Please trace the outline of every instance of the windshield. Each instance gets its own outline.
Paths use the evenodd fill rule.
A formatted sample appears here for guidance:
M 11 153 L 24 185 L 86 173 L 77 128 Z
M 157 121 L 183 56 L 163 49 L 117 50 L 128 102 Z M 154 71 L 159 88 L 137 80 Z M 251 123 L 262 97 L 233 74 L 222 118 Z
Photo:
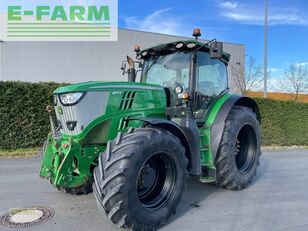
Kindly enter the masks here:
M 142 81 L 147 83 L 156 84 L 166 87 L 174 88 L 178 85 L 181 85 L 184 89 L 188 88 L 189 74 L 190 54 L 188 53 L 178 52 L 180 53 L 175 53 L 163 56 L 159 56 L 152 59 L 146 60 L 144 64 L 144 70 L 142 76 Z
M 180 85 L 185 90 L 189 88 L 189 72 L 191 56 L 191 53 L 179 52 L 175 53 L 156 57 L 145 61 L 142 76 L 142 82 L 161 85 L 161 86 L 174 89 Z M 226 65 L 221 61 L 217 59 L 211 59 L 207 52 L 198 51 L 197 54 L 196 83 L 196 91 L 203 95 L 212 96 L 216 96 L 227 89 L 228 83 Z

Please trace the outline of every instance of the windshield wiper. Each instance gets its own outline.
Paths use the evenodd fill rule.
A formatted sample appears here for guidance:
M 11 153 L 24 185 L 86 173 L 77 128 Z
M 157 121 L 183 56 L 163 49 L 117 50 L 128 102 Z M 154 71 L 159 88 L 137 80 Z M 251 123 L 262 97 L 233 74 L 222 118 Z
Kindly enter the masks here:
M 159 60 L 164 56 L 157 56 L 156 59 L 154 59 L 153 63 L 148 67 L 144 73 L 144 74 L 146 77 L 148 72 L 152 67 L 152 66 L 158 62 L 158 60 Z

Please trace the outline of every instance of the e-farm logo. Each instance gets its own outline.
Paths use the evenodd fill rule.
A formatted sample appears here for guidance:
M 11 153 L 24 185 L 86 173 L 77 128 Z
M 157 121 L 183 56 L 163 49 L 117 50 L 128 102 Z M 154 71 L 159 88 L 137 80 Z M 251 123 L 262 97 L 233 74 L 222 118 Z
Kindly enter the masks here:
M 60 5 L 36 5 L 29 9 L 21 5 L 8 5 L 7 8 L 6 40 L 18 40 L 63 41 L 71 40 L 76 41 L 117 41 L 117 3 L 114 5 L 115 0 L 110 0 L 111 4 L 105 4 L 85 6 L 79 5 L 69 5 L 64 6 Z

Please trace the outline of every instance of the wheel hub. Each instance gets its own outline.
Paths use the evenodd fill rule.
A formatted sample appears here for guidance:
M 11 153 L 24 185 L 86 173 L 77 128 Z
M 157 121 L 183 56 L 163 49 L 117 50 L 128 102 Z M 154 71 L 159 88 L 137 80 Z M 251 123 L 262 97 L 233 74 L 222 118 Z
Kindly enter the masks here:
M 139 172 L 137 182 L 137 195 L 138 199 L 142 206 L 148 209 L 157 209 L 163 206 L 172 196 L 174 192 L 174 185 L 176 181 L 176 170 L 175 165 L 171 156 L 167 153 L 159 153 L 153 155 L 146 160 Z
M 256 150 L 256 136 L 253 128 L 249 125 L 244 125 L 240 130 L 237 136 L 237 139 L 235 145 L 235 160 L 237 167 L 240 172 L 244 174 L 248 172 L 252 167 L 254 163 L 255 156 Z
M 156 175 L 156 170 L 148 164 L 142 168 L 140 174 L 138 181 L 138 191 L 146 190 L 147 189 L 151 187 L 155 182 L 157 176 Z

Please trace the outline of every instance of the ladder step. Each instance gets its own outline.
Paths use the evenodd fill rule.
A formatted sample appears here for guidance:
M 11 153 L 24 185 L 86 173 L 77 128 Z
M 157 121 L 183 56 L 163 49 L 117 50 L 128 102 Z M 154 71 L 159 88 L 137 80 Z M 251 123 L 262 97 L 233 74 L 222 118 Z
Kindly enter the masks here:
M 204 150 L 206 151 L 210 149 L 210 146 L 208 145 L 202 145 L 202 147 L 200 149 L 201 151 Z
M 200 151 L 208 151 L 210 149 L 208 148 L 201 148 Z
M 216 179 L 216 169 L 214 168 L 209 168 L 205 166 L 202 166 L 202 174 L 200 178 L 199 177 L 199 181 L 203 183 L 207 183 L 214 182 Z
M 209 130 L 210 128 L 210 126 L 206 125 L 204 125 L 204 126 L 199 129 L 202 130 Z
M 210 183 L 215 181 L 215 177 L 207 176 L 209 177 L 200 177 L 199 181 L 203 183 Z

